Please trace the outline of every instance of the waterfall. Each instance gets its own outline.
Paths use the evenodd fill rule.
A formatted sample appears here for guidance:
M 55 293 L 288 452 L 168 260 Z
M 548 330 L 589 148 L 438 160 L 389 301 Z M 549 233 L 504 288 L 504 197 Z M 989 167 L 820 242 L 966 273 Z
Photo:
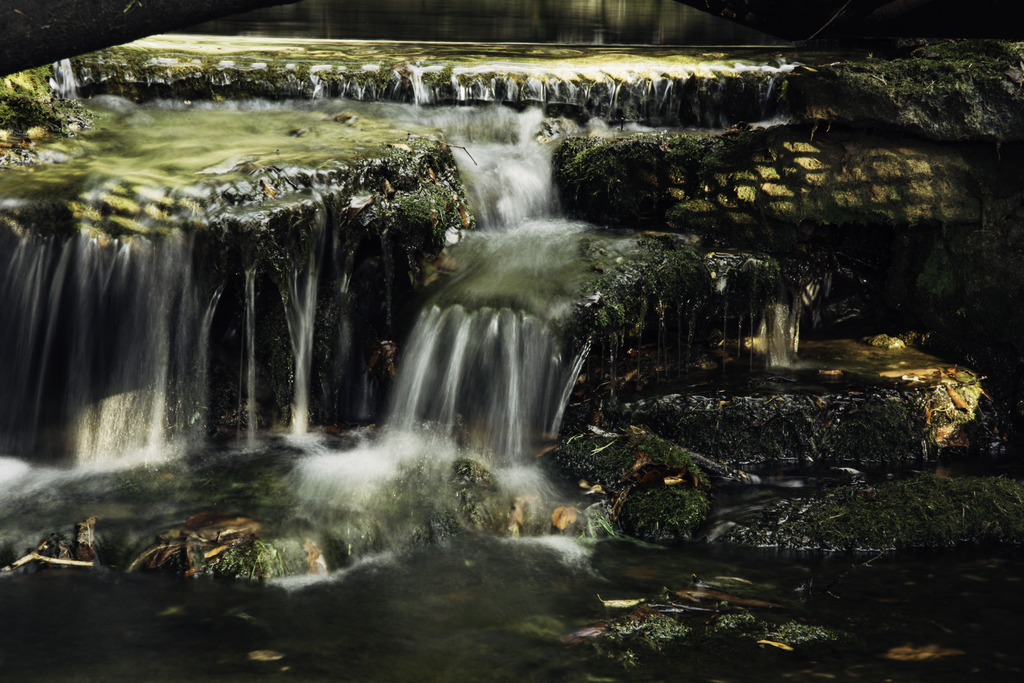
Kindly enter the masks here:
M 245 373 L 240 372 L 240 383 L 244 376 L 245 385 L 245 393 L 247 409 L 246 414 L 246 423 L 247 445 L 250 449 L 255 447 L 258 424 L 256 392 L 257 388 L 256 384 L 257 372 L 256 368 L 255 347 L 256 326 L 255 321 L 255 279 L 257 264 L 253 264 L 246 269 L 245 274 L 244 296 L 245 302 L 245 323 L 246 327 L 244 343 L 245 353 L 240 357 L 245 364 Z M 243 394 L 240 386 L 239 393 L 239 405 L 238 418 L 240 423 L 242 418 L 241 402 Z M 239 434 L 241 434 L 241 424 L 239 425 Z
M 434 306 L 420 313 L 396 386 L 391 410 L 393 425 L 407 430 L 424 421 L 433 422 L 444 435 L 464 439 L 489 449 L 510 464 L 518 463 L 557 428 L 561 418 L 562 400 L 577 376 L 583 355 L 565 359 L 553 334 L 538 319 L 506 309 L 482 309 L 470 312 L 458 305 L 443 309 Z
M 50 85 L 52 92 L 60 99 L 79 99 L 78 82 L 69 59 L 63 59 L 58 62 L 54 62 L 52 66 L 53 75 L 50 79 Z
M 82 234 L 74 238 L 4 237 L 0 250 L 6 261 L 0 285 L 0 356 L 6 360 L 0 368 L 0 449 L 7 453 L 29 455 L 51 460 L 76 455 L 79 462 L 108 462 L 133 457 L 149 461 L 165 456 L 168 435 L 190 433 L 196 413 L 205 403 L 205 313 L 192 272 L 191 245 L 186 241 L 101 241 Z
M 289 282 L 289 295 L 285 303 L 286 317 L 294 362 L 294 378 L 292 408 L 292 425 L 294 434 L 303 434 L 307 431 L 309 422 L 309 399 L 317 294 L 320 261 L 325 230 L 323 224 L 313 228 L 307 263 L 304 269 L 293 268 Z M 317 214 L 322 224 L 324 221 L 324 214 L 322 210 Z

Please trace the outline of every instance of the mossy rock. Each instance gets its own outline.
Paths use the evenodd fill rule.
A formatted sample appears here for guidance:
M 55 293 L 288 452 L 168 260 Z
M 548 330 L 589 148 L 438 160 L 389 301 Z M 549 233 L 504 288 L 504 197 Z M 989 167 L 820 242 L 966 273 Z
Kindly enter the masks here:
M 663 614 L 650 607 L 644 606 L 608 622 L 601 634 L 586 641 L 606 660 L 612 660 L 618 668 L 635 669 L 667 679 L 682 672 L 699 671 L 707 667 L 729 674 L 754 670 L 764 666 L 776 666 L 777 649 L 762 646 L 763 640 L 789 647 L 794 652 L 789 657 L 806 658 L 834 656 L 864 648 L 864 639 L 840 628 L 810 623 L 803 619 L 786 618 L 785 613 L 770 613 L 739 610 L 716 613 L 710 617 L 706 614 Z
M 1004 142 L 1024 140 L 1024 123 L 1019 114 L 1024 104 L 1024 92 L 1014 78 L 1020 78 L 1024 44 L 994 41 L 956 41 L 921 47 L 906 57 L 858 59 L 804 69 L 800 67 L 786 79 L 785 96 L 791 113 L 802 120 L 901 130 L 938 141 L 959 141 L 978 140 Z
M 616 503 L 613 509 L 616 522 L 625 533 L 648 540 L 667 540 L 686 537 L 705 519 L 710 507 L 707 494 L 708 480 L 686 451 L 655 436 L 636 431 L 632 436 L 610 437 L 579 435 L 567 439 L 552 452 L 552 461 L 562 474 L 574 480 L 583 478 L 589 486 L 599 485 L 604 492 L 614 494 Z M 636 482 L 631 478 L 639 465 L 644 462 L 668 468 L 674 473 L 685 472 L 689 480 L 681 483 L 669 484 Z
M 1011 345 L 1020 353 L 1024 351 L 1024 313 L 1018 303 L 1024 293 L 1024 259 L 1021 255 L 1024 244 L 1024 220 L 1014 217 L 984 223 L 984 230 L 973 224 L 956 223 L 936 228 L 903 229 L 894 244 L 893 259 L 885 287 L 886 303 L 910 315 L 945 338 L 959 351 L 969 350 L 981 343 Z M 1013 177 L 1023 177 L 1012 171 Z
M 822 489 L 806 500 L 780 501 L 764 511 L 761 518 L 748 526 L 735 526 L 723 539 L 748 545 L 840 551 L 955 547 L 959 545 L 1019 545 L 1024 539 L 1024 490 L 1016 482 L 1001 478 L 979 478 L 941 479 L 931 474 L 910 479 L 883 483 L 871 488 L 861 485 Z
M 90 125 L 92 117 L 77 101 L 56 99 L 51 95 L 49 81 L 52 72 L 48 65 L 23 72 L 0 77 L 0 140 L 9 137 L 39 137 L 43 135 L 64 136 L 72 135 Z
M 995 418 L 981 411 L 979 403 L 982 393 L 980 378 L 967 371 L 958 371 L 943 381 L 897 391 L 885 389 L 866 391 L 859 388 L 843 393 L 754 395 L 725 398 L 697 396 L 669 395 L 605 407 L 605 425 L 645 424 L 657 434 L 738 469 L 756 469 L 775 464 L 801 462 L 824 462 L 858 464 L 912 462 L 941 453 L 947 447 L 963 448 L 964 452 L 985 446 L 982 436 L 993 429 Z
M 761 254 L 748 253 L 732 254 L 703 252 L 681 242 L 674 235 L 643 236 L 624 248 L 620 257 L 615 254 L 586 254 L 599 274 L 585 281 L 579 289 L 587 298 L 562 325 L 563 335 L 579 347 L 591 340 L 600 341 L 615 335 L 638 335 L 645 329 L 655 329 L 658 320 L 675 319 L 684 313 L 697 332 L 701 333 L 711 318 L 720 316 L 723 309 L 744 316 L 759 313 L 777 298 L 781 285 L 781 272 L 778 262 Z

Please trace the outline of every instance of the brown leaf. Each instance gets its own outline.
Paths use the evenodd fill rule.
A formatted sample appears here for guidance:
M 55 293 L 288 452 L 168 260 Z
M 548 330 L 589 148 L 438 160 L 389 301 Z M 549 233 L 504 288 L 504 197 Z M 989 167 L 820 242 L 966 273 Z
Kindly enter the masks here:
M 308 536 L 305 540 L 303 547 L 307 554 L 308 575 L 325 575 L 329 573 L 328 567 L 320 549 L 319 549 Z
M 263 193 L 267 196 L 271 198 L 276 198 L 276 190 L 270 184 L 266 179 L 260 178 L 260 182 L 262 189 Z
M 285 657 L 284 654 L 271 650 L 256 650 L 248 653 L 248 659 L 255 661 L 276 661 Z
M 74 554 L 76 559 L 82 561 L 91 562 L 94 557 L 94 527 L 97 520 L 96 515 L 81 522 L 76 525 L 76 538 L 74 544 Z
M 908 643 L 907 645 L 892 648 L 884 654 L 878 655 L 881 658 L 903 661 L 921 661 L 934 659 L 949 656 L 953 656 L 966 654 L 964 651 L 953 648 L 944 648 L 937 645 L 914 646 Z
M 578 643 L 588 638 L 594 637 L 603 633 L 606 627 L 606 622 L 599 622 L 578 629 L 564 636 L 561 640 L 561 644 L 573 644 Z
M 462 222 L 465 228 L 469 228 L 471 223 L 469 215 L 465 207 L 460 203 L 458 205 L 458 211 Z
M 707 588 L 693 588 L 673 592 L 674 594 L 687 599 L 697 601 L 709 599 L 750 608 L 776 608 L 785 609 L 786 606 L 756 599 L 744 598 L 713 589 Z
M 970 412 L 970 407 L 956 391 L 948 384 L 944 385 L 952 402 L 956 407 L 956 408 L 965 412 Z
M 572 507 L 557 507 L 552 514 L 552 525 L 560 531 L 566 530 L 571 524 L 575 524 L 577 520 L 577 510 Z
M 231 543 L 221 545 L 209 551 L 204 554 L 204 559 L 212 559 L 218 557 L 237 544 Z
M 507 528 L 512 535 L 518 537 L 519 533 L 524 521 L 525 506 L 526 504 L 524 498 L 516 497 L 512 502 L 508 520 Z
M 879 375 L 883 377 L 898 379 L 906 377 L 910 377 L 925 378 L 937 376 L 943 373 L 940 368 L 930 367 L 932 368 L 904 369 L 892 370 L 880 372 Z
M 970 447 L 970 441 L 960 424 L 949 424 L 941 426 L 936 429 L 935 437 L 937 445 L 941 447 Z

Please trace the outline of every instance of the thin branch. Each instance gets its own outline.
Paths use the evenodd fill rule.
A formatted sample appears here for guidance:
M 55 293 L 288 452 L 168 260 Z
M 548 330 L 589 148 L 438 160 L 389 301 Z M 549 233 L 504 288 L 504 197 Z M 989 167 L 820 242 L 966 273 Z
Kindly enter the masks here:
M 455 145 L 448 143 L 444 142 L 441 144 L 445 144 L 451 148 L 456 148 L 464 150 L 472 161 L 473 161 L 474 165 L 478 165 L 478 164 L 466 148 L 462 146 Z
M 847 2 L 837 11 L 835 15 L 811 36 L 807 40 L 812 40 L 818 35 L 834 21 L 845 11 L 852 1 L 853 0 L 847 0 Z
M 9 572 L 31 561 L 36 560 L 57 565 L 72 566 L 93 567 L 94 563 L 84 561 L 55 558 L 42 555 L 36 551 L 33 551 L 11 564 L 2 568 L 0 572 Z

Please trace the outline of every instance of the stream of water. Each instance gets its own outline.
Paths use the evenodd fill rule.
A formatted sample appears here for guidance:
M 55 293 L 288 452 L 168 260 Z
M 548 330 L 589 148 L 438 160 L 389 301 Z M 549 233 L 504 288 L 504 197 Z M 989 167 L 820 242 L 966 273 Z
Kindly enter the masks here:
M 209 324 L 220 293 L 204 301 L 190 271 L 186 244 L 168 241 L 129 247 L 84 236 L 72 240 L 4 238 L 5 271 L 0 281 L 0 527 L 12 548 L 36 547 L 42 534 L 93 515 L 118 555 L 104 558 L 112 568 L 17 573 L 0 576 L 0 668 L 6 680 L 26 680 L 41 673 L 60 681 L 517 681 L 820 680 L 824 678 L 907 681 L 1011 680 L 1020 662 L 1021 557 L 1011 552 L 851 557 L 744 549 L 700 541 L 665 547 L 553 535 L 453 533 L 446 525 L 451 508 L 467 501 L 451 489 L 451 469 L 471 456 L 493 476 L 499 517 L 520 506 L 544 516 L 571 493 L 532 457 L 558 432 L 565 404 L 589 350 L 565 348 L 549 326 L 572 310 L 574 288 L 586 275 L 576 256 L 584 239 L 613 250 L 626 234 L 562 216 L 551 176 L 550 147 L 537 141 L 543 113 L 495 106 L 464 108 L 342 102 L 356 112 L 443 128 L 451 142 L 473 151 L 459 162 L 481 229 L 448 250 L 454 272 L 421 300 L 383 425 L 337 434 L 310 430 L 303 401 L 295 401 L 292 433 L 266 433 L 215 446 L 195 434 L 194 417 L 203 406 Z M 690 584 L 691 575 L 750 583 L 795 619 L 849 631 L 864 640 L 856 653 L 821 657 L 780 650 L 771 662 L 748 660 L 727 647 L 680 670 L 661 665 L 656 652 L 635 668 L 603 656 L 588 643 L 565 644 L 566 634 L 622 614 L 600 600 L 646 597 Z M 134 555 L 198 510 L 238 511 L 261 522 L 268 538 L 320 538 L 332 573 L 250 582 L 123 571 Z M 308 385 L 317 276 L 325 250 L 319 246 L 293 275 L 285 306 L 296 364 L 296 384 Z M 721 498 L 717 519 L 753 514 L 781 489 L 766 485 Z M 878 655 L 906 643 L 957 648 L 962 654 L 937 661 L 895 662 Z M 254 395 L 257 382 L 251 349 L 260 324 L 246 306 L 247 360 L 239 370 L 240 394 Z M 31 452 L 74 456 L 74 467 L 19 456 Z M 830 586 L 830 594 L 801 601 L 807 580 Z M 257 423 L 252 401 L 238 412 Z

